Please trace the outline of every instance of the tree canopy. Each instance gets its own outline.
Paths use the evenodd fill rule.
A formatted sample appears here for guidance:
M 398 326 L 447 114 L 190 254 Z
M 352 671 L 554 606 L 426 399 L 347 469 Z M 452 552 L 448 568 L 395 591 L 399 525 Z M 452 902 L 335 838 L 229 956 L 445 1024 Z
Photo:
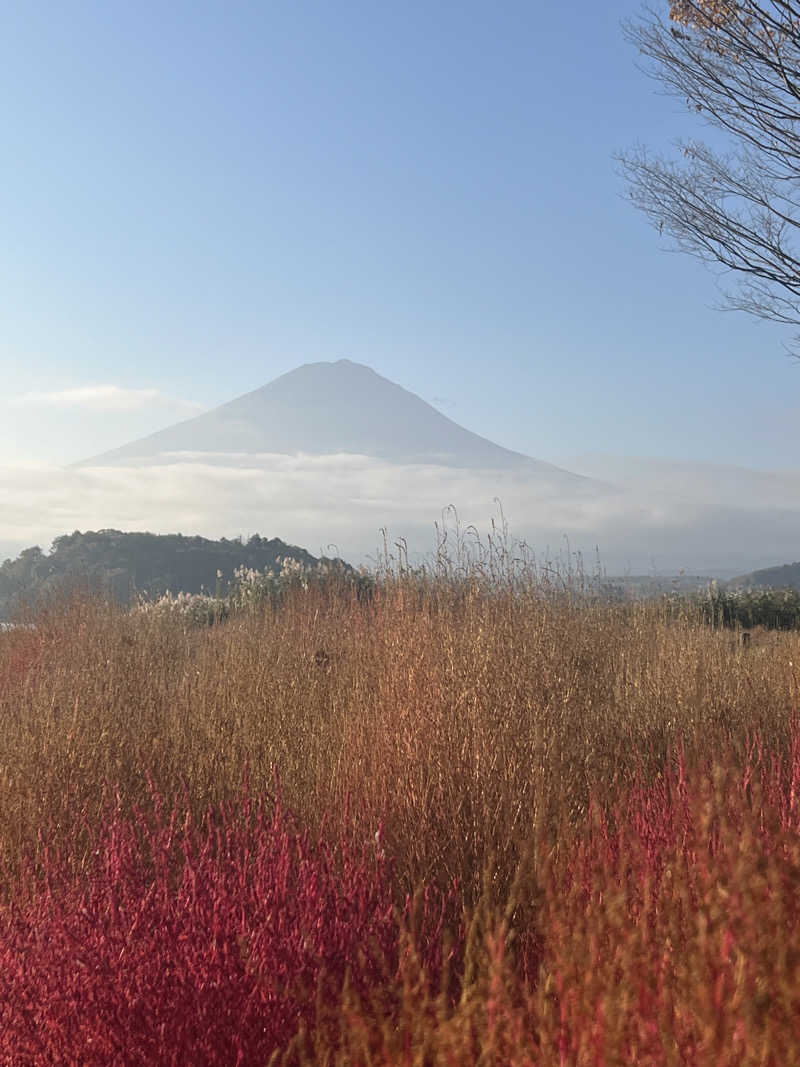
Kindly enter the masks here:
M 311 568 L 319 561 L 304 549 L 287 544 L 278 538 L 268 539 L 254 535 L 244 543 L 241 538 L 212 540 L 197 536 L 159 535 L 142 532 L 123 532 L 109 529 L 68 534 L 55 538 L 50 554 L 46 554 L 37 546 L 24 550 L 16 560 L 6 560 L 0 567 L 0 619 L 9 617 L 20 602 L 30 602 L 77 584 L 108 594 L 125 604 L 138 594 L 156 596 L 165 592 L 214 593 L 220 583 L 225 591 L 240 566 L 263 571 L 280 567 L 279 560 L 291 559 Z
M 800 4 L 779 0 L 763 3 L 716 0 L 673 0 L 662 14 L 651 9 L 639 20 L 626 24 L 625 33 L 645 58 L 647 71 L 714 131 L 714 144 L 696 138 L 679 142 L 677 156 L 669 159 L 641 146 L 619 157 L 635 205 L 680 249 L 719 266 L 734 276 L 738 284 L 725 292 L 725 304 L 785 324 L 800 324 Z

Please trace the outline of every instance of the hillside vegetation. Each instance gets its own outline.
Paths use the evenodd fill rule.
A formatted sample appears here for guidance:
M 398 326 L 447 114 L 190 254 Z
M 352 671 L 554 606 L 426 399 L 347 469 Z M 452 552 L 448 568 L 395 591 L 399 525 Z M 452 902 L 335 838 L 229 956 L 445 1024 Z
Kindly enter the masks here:
M 713 583 L 704 593 L 694 595 L 693 600 L 700 610 L 703 618 L 713 625 L 748 630 L 759 627 L 774 630 L 800 629 L 800 589 L 763 587 L 721 588 Z
M 73 533 L 56 538 L 49 553 L 45 553 L 37 546 L 24 550 L 16 560 L 6 560 L 0 567 L 0 619 L 8 618 L 20 603 L 34 604 L 39 600 L 76 587 L 105 593 L 124 605 L 139 594 L 156 597 L 169 591 L 191 593 L 227 591 L 236 569 L 241 567 L 264 571 L 279 568 L 281 561 L 290 559 L 310 568 L 318 562 L 307 550 L 282 542 L 279 538 L 267 539 L 254 535 L 245 542 L 240 539 L 210 540 L 199 536 L 163 535 L 135 532 L 129 533 L 111 529 Z
M 736 578 L 727 583 L 730 588 L 739 589 L 752 589 L 763 588 L 800 590 L 800 562 L 791 563 L 759 570 Z
M 436 576 L 386 573 L 367 597 L 337 578 L 299 584 L 215 626 L 193 626 L 180 612 L 135 612 L 81 598 L 43 612 L 35 628 L 0 633 L 0 1064 L 255 1064 L 774 1065 L 797 1063 L 800 1028 L 800 632 L 757 631 L 745 646 L 736 630 L 711 625 L 693 603 L 609 603 L 527 576 L 445 573 Z

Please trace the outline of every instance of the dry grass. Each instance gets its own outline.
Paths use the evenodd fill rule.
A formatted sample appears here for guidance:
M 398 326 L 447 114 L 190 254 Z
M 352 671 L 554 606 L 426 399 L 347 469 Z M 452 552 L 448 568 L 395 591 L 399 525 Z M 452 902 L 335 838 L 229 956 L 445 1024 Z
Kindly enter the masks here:
M 505 1063 L 517 1043 L 520 1063 L 620 1063 L 636 1051 L 637 1062 L 745 1063 L 736 1022 L 700 1040 L 694 1004 L 710 1027 L 720 997 L 744 996 L 714 972 L 718 942 L 708 940 L 708 916 L 719 916 L 718 883 L 730 895 L 743 877 L 736 919 L 759 905 L 757 878 L 797 880 L 795 814 L 781 816 L 788 844 L 772 850 L 768 874 L 758 867 L 763 819 L 740 786 L 758 742 L 762 768 L 777 760 L 798 764 L 796 719 L 800 697 L 800 633 L 761 633 L 745 648 L 732 631 L 715 630 L 657 604 L 612 604 L 528 586 L 490 590 L 478 583 L 389 579 L 368 599 L 318 588 L 295 592 L 285 603 L 202 630 L 152 615 L 128 615 L 102 604 L 79 600 L 44 614 L 35 629 L 0 633 L 0 848 L 11 895 L 26 854 L 41 854 L 41 838 L 64 844 L 73 870 L 90 870 L 90 849 L 113 789 L 122 812 L 149 808 L 154 791 L 198 814 L 236 802 L 246 779 L 252 796 L 279 796 L 298 822 L 331 841 L 376 842 L 391 861 L 396 901 L 422 884 L 459 885 L 466 921 L 474 924 L 458 1003 L 441 1000 L 406 956 L 396 984 L 392 1026 L 381 1028 L 378 1010 L 345 998 L 336 1024 L 345 1027 L 326 1052 L 313 1036 L 295 1041 L 293 1061 L 357 1063 Z M 694 797 L 720 778 L 715 766 L 737 785 L 713 793 L 728 835 L 717 866 L 694 883 L 687 841 L 668 838 L 642 859 L 641 826 L 669 824 L 672 808 L 646 803 L 635 835 L 624 823 L 646 792 L 698 767 Z M 774 915 L 762 937 L 752 925 L 741 935 L 749 990 L 764 986 L 764 962 L 797 918 L 795 909 L 773 893 Z M 638 969 L 652 967 L 670 930 L 682 942 L 666 986 L 634 1006 L 622 994 Z M 761 1063 L 800 1062 L 800 1044 L 789 1059 L 777 1060 L 769 1048 L 791 1049 L 792 1023 L 768 1040 L 754 1008 L 747 1024 Z M 672 1033 L 671 1055 L 654 1053 L 663 1029 Z M 613 865 L 627 848 L 633 880 Z M 797 960 L 785 958 L 781 981 L 796 976 Z M 672 883 L 661 878 L 670 861 L 683 873 Z M 607 845 L 620 825 L 624 844 Z M 780 1010 L 791 1020 L 793 999 Z
M 733 633 L 667 617 L 658 606 L 612 604 L 538 596 L 536 590 L 496 595 L 392 582 L 365 604 L 352 595 L 296 594 L 282 610 L 249 615 L 209 629 L 185 629 L 176 621 L 124 614 L 108 606 L 80 600 L 41 619 L 37 630 L 0 634 L 0 847 L 8 864 L 42 831 L 99 813 L 106 784 L 112 783 L 126 802 L 145 801 L 149 776 L 166 796 L 187 788 L 198 811 L 237 795 L 246 773 L 254 790 L 274 792 L 278 780 L 286 803 L 312 826 L 325 819 L 336 834 L 348 819 L 371 838 L 382 821 L 385 840 L 406 886 L 431 878 L 475 886 L 490 857 L 504 871 L 542 819 L 583 816 L 590 793 L 610 803 L 641 769 L 656 774 L 679 739 L 688 753 L 712 754 L 722 747 L 741 752 L 756 730 L 774 752 L 784 750 L 800 691 L 800 634 L 768 634 L 744 650 Z

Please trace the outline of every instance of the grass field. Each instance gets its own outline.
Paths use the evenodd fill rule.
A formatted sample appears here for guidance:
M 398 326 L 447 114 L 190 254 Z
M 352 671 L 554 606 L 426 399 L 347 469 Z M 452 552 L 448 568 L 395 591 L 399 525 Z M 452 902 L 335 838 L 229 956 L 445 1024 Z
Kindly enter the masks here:
M 800 1062 L 800 632 L 757 631 L 746 647 L 735 630 L 710 627 L 693 606 L 607 603 L 532 582 L 498 583 L 388 575 L 369 596 L 321 582 L 214 626 L 196 627 L 169 613 L 128 613 L 87 599 L 49 608 L 32 628 L 0 632 L 0 1064 L 543 1064 L 787 1065 Z

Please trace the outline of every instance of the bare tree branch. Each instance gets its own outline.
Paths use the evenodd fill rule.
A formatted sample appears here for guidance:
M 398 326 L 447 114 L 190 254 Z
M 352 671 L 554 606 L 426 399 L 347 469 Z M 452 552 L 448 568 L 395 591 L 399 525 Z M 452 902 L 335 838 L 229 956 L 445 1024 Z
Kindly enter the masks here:
M 646 71 L 711 127 L 723 132 L 731 143 L 731 151 L 723 155 L 697 140 L 678 144 L 678 158 L 666 159 L 638 147 L 618 157 L 633 203 L 681 250 L 733 272 L 739 281 L 736 291 L 726 296 L 727 305 L 783 324 L 800 325 L 800 5 L 794 0 L 672 0 L 663 16 L 651 8 L 640 21 L 626 24 L 624 33 L 646 59 Z

